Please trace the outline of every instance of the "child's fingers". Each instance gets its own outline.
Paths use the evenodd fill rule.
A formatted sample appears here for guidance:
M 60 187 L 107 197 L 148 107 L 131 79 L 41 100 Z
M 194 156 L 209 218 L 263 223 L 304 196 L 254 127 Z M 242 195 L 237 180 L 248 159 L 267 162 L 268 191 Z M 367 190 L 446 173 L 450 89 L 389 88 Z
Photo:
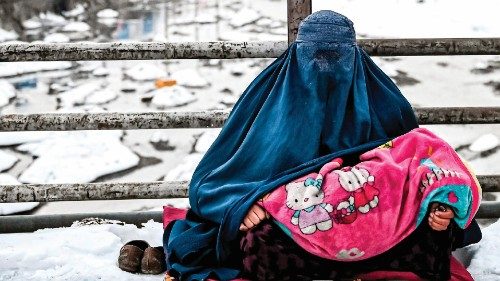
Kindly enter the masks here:
M 430 226 L 434 229 L 437 230 L 445 230 L 448 226 L 447 224 L 443 224 L 436 221 L 433 218 L 429 217 L 428 221 Z
M 251 211 L 247 214 L 247 218 L 251 219 L 249 220 L 254 224 L 252 225 L 256 225 L 261 221 L 260 219 L 255 212 Z
M 264 209 L 257 205 L 254 205 L 251 210 L 257 215 L 260 220 L 264 220 L 266 217 L 266 213 Z
M 254 224 L 247 215 L 244 220 L 243 223 L 246 227 L 250 229 L 251 228 L 255 225 Z
M 447 227 L 445 227 L 437 223 L 430 219 L 429 222 L 430 227 L 433 229 L 437 231 L 441 231 L 446 230 Z
M 243 223 L 241 224 L 239 229 L 242 231 L 247 231 L 248 230 L 248 226 L 247 228 Z
M 454 218 L 454 212 L 452 210 L 448 210 L 445 212 L 438 211 L 434 212 L 435 215 L 441 218 L 447 219 L 451 219 Z
M 430 216 L 433 221 L 439 224 L 444 226 L 448 226 L 450 222 L 450 220 L 448 219 L 444 219 L 437 216 L 438 215 L 431 214 L 431 216 Z

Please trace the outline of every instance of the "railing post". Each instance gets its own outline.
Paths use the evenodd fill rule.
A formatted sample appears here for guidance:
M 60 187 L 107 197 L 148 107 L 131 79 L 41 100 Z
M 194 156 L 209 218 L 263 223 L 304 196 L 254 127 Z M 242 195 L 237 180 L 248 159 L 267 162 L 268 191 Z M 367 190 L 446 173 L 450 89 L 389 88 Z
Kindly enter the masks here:
M 287 0 L 287 10 L 288 32 L 288 43 L 291 44 L 296 38 L 300 22 L 306 17 L 312 13 L 312 0 Z

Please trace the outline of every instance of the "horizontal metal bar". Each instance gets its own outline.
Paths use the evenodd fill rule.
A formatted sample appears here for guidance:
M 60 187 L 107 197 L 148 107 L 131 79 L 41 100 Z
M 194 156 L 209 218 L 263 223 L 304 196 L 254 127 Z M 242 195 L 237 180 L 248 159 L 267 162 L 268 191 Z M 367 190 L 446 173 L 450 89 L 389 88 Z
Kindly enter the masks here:
M 71 184 L 35 184 L 7 185 L 0 187 L 0 203 L 28 202 L 78 201 L 91 200 L 113 200 L 136 199 L 153 199 L 176 198 L 184 198 L 188 197 L 188 181 L 161 181 L 156 182 L 126 183 L 93 183 Z M 500 175 L 481 175 L 478 179 L 483 189 L 483 192 L 500 192 Z
M 481 186 L 483 192 L 500 192 L 500 175 L 477 175 L 478 180 Z
M 14 43 L 8 43 L 0 44 L 0 61 L 68 61 L 91 60 L 146 60 L 169 59 L 223 59 L 246 58 L 276 58 L 285 51 L 288 45 L 286 41 L 261 41 L 255 42 L 213 41 L 215 42 L 169 42 L 165 43 L 155 42 L 100 43 L 85 42 L 73 43 L 28 43 L 24 44 Z M 359 39 L 358 44 L 372 56 L 412 56 L 435 55 L 500 55 L 500 38 L 422 38 L 420 39 Z
M 487 124 L 500 123 L 500 107 L 427 107 L 423 108 L 414 108 L 419 124 Z
M 152 219 L 157 222 L 162 222 L 162 211 L 148 211 L 146 212 L 131 212 L 109 213 L 66 214 L 50 215 L 26 215 L 4 216 L 0 216 L 0 233 L 32 232 L 39 229 L 48 228 L 66 227 L 71 226 L 73 222 L 82 220 L 88 218 L 97 218 L 113 220 L 117 220 L 125 223 L 134 224 L 138 226 L 142 223 Z M 500 218 L 500 202 L 483 202 L 480 207 L 478 213 L 476 214 L 476 218 Z
M 246 58 L 255 58 L 278 57 L 287 47 L 286 42 L 276 41 L 248 42 L 231 42 L 217 41 L 215 42 L 173 42 L 169 43 L 149 42 L 105 43 L 93 43 L 89 42 L 81 43 L 46 43 L 24 44 L 0 44 L 0 61 L 68 61 L 91 60 L 149 60 L 172 59 L 223 59 Z
M 489 218 L 500 218 L 500 202 L 483 201 L 481 204 L 477 214 L 476 213 L 476 218 L 484 218 L 482 219 Z
M 102 130 L 159 129 L 182 128 L 212 128 L 221 127 L 229 115 L 229 111 L 204 111 L 202 112 L 153 112 L 131 113 L 56 113 L 32 114 L 12 114 L 0 115 L 0 131 L 54 131 L 77 130 Z M 429 107 L 414 109 L 421 124 L 485 124 L 500 123 L 500 107 Z
M 228 115 L 228 111 L 205 111 L 203 112 L 154 112 L 132 113 L 64 113 L 42 114 L 20 114 L 0 115 L 0 131 L 54 131 L 77 130 L 95 130 L 150 129 L 185 128 L 214 128 L 221 127 Z
M 372 56 L 430 56 L 453 55 L 500 55 L 500 38 L 423 38 L 421 39 L 376 39 L 358 40 L 359 44 Z
M 141 212 L 127 212 L 105 213 L 92 213 L 45 215 L 26 215 L 4 216 L 0 216 L 0 233 L 8 233 L 31 232 L 41 229 L 47 228 L 70 227 L 75 221 L 79 221 L 88 218 L 96 218 L 112 220 L 118 220 L 124 223 L 133 224 L 139 226 L 143 223 L 151 219 L 157 222 L 162 222 L 162 211 L 143 211 Z
M 155 182 L 119 183 L 93 183 L 71 184 L 33 184 L 11 185 L 5 185 L 0 188 L 0 202 L 42 202 L 65 201 L 105 200 L 145 199 L 182 198 L 188 197 L 188 181 L 159 181 Z

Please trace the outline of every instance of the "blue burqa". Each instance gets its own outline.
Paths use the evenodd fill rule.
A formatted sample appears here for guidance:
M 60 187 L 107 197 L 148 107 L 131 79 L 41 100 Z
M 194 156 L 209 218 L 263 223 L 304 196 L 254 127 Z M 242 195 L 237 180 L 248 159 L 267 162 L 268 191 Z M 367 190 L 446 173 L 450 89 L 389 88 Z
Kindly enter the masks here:
M 334 158 L 343 157 L 345 165 L 352 165 L 359 155 L 417 127 L 417 121 L 410 105 L 391 80 L 356 43 L 353 25 L 349 19 L 332 11 L 319 11 L 307 17 L 300 25 L 297 40 L 278 58 L 255 78 L 236 103 L 220 133 L 195 170 L 189 188 L 189 199 L 191 207 L 186 219 L 174 221 L 165 229 L 164 240 L 168 270 L 182 280 L 202 280 L 210 276 L 224 281 L 238 276 L 238 236 L 240 223 L 254 202 L 270 191 L 305 174 L 315 171 Z

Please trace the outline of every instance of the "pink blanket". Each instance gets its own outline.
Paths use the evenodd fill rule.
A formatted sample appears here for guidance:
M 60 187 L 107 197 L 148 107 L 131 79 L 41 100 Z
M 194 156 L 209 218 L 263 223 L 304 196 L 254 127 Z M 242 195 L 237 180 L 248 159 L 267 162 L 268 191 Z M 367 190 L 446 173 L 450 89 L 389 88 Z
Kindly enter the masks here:
M 481 198 L 480 187 L 474 175 L 454 150 L 444 141 L 424 128 L 418 128 L 362 155 L 359 163 L 352 167 L 342 167 L 342 159 L 335 159 L 323 166 L 319 172 L 306 175 L 276 189 L 267 195 L 259 202 L 270 214 L 279 226 L 302 247 L 309 252 L 325 258 L 342 261 L 351 260 L 362 260 L 384 252 L 392 247 L 410 234 L 425 219 L 429 203 L 440 202 L 451 206 L 455 213 L 455 221 L 462 228 L 468 226 L 478 209 Z

